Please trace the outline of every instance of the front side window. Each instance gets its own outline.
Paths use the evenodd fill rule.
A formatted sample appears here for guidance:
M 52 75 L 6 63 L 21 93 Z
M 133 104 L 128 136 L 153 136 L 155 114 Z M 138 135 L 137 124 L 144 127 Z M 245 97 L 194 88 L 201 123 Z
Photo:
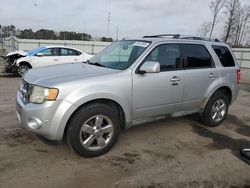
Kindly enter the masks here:
M 232 55 L 228 48 L 224 46 L 220 46 L 212 45 L 212 47 L 216 53 L 218 57 L 219 58 L 221 63 L 223 67 L 234 67 L 235 65 L 235 63 Z
M 134 63 L 137 58 L 143 53 L 148 46 L 149 46 L 150 42 L 144 41 L 127 40 L 123 40 L 121 41 L 115 42 L 106 48 L 101 52 L 89 60 L 89 63 L 113 69 L 124 70 Z
M 44 57 L 45 56 L 58 56 L 59 54 L 59 49 L 57 48 L 50 48 L 46 49 L 38 53 L 42 53 Z
M 147 57 L 144 61 L 155 61 L 160 63 L 160 70 L 163 71 L 179 69 L 181 66 L 181 60 L 180 45 L 176 44 L 164 44 L 156 47 Z
M 212 57 L 204 45 L 196 44 L 184 44 L 183 47 L 183 54 L 186 60 L 186 68 L 190 69 L 199 68 L 208 68 L 213 67 Z

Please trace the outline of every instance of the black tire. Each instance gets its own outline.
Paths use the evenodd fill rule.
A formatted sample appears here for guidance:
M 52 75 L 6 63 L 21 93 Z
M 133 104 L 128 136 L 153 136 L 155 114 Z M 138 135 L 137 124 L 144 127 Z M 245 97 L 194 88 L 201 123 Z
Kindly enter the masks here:
M 16 75 L 20 77 L 22 77 L 25 72 L 31 68 L 31 66 L 27 63 L 23 63 L 19 65 L 16 70 Z
M 119 136 L 120 132 L 120 127 L 121 127 L 117 110 L 114 108 L 108 105 L 99 103 L 92 103 L 85 105 L 79 109 L 78 109 L 76 113 L 74 113 L 69 122 L 67 126 L 66 135 L 67 142 L 71 149 L 79 155 L 86 158 L 95 157 L 99 156 L 107 152 L 113 147 L 117 140 Z M 110 136 L 110 140 L 105 147 L 100 149 L 96 151 L 94 151 L 87 149 L 81 144 L 80 136 L 80 131 L 84 123 L 90 119 L 91 118 L 98 115 L 102 115 L 107 117 L 112 121 L 113 125 L 113 133 L 111 137 Z
M 223 92 L 217 91 L 212 95 L 207 103 L 205 108 L 201 116 L 201 122 L 205 125 L 209 127 L 214 127 L 218 126 L 223 123 L 227 115 L 229 104 L 229 97 L 225 94 Z M 225 103 L 225 107 L 226 107 L 224 116 L 223 117 L 220 121 L 215 121 L 212 117 L 212 111 L 213 105 L 214 105 L 216 101 L 220 100 L 220 99 L 224 101 Z
M 44 143 L 48 145 L 59 145 L 63 143 L 59 141 L 50 140 L 42 136 L 38 135 L 36 135 L 38 139 L 42 141 Z

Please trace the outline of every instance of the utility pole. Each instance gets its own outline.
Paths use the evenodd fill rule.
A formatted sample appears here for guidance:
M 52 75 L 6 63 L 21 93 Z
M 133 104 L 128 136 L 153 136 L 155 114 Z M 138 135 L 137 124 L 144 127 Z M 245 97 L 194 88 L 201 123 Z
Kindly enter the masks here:
M 108 12 L 108 38 L 110 38 L 110 12 Z
M 82 36 L 82 40 L 88 39 L 87 38 L 86 25 L 86 20 L 84 23 L 84 31 Z
M 87 33 L 86 28 L 87 30 L 86 23 L 87 22 L 84 22 L 84 33 L 86 34 Z
M 3 46 L 4 40 L 3 39 L 2 28 L 0 28 L 0 39 L 2 50 L 2 54 L 3 52 Z
M 116 41 L 118 41 L 119 35 L 118 37 L 119 29 L 117 25 L 116 32 Z
M 107 27 L 108 31 L 107 36 L 108 40 L 110 37 L 110 28 L 111 16 L 111 12 L 110 14 L 111 7 L 110 9 L 111 5 L 111 0 L 108 0 L 108 21 L 107 19 L 108 23 L 108 29 Z

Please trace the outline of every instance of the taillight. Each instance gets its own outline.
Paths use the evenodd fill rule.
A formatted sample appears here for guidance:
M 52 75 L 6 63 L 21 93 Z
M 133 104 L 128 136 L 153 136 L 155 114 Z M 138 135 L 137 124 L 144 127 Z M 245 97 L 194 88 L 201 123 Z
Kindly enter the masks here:
M 237 70 L 237 84 L 240 84 L 240 70 Z

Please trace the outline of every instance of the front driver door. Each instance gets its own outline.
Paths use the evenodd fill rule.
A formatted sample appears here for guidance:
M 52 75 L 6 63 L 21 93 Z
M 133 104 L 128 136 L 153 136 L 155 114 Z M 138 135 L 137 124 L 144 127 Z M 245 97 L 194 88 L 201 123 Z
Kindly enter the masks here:
M 59 64 L 61 63 L 59 53 L 59 48 L 48 48 L 38 53 L 42 54 L 42 56 L 34 56 L 32 64 L 34 65 L 34 68 L 47 66 Z
M 179 111 L 181 107 L 183 95 L 183 83 L 184 79 L 182 73 L 182 63 L 180 49 L 180 44 L 161 44 L 152 50 L 144 61 L 156 61 L 160 63 L 161 71 L 158 73 L 151 73 L 139 74 L 133 73 L 133 95 L 132 97 L 134 120 L 142 119 L 146 117 L 150 117 L 164 115 L 174 112 Z

